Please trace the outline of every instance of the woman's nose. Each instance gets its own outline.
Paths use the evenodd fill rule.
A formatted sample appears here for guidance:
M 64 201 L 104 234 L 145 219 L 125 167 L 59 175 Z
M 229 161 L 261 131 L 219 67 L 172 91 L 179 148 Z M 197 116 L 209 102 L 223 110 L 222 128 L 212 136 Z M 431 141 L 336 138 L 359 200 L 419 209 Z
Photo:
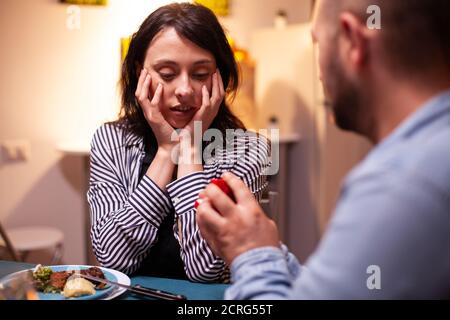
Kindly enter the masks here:
M 183 100 L 187 99 L 185 98 L 190 98 L 193 96 L 194 92 L 194 91 L 190 83 L 189 79 L 183 78 L 185 79 L 180 79 L 179 83 L 178 83 L 175 91 L 175 95 L 176 95 L 178 99 Z

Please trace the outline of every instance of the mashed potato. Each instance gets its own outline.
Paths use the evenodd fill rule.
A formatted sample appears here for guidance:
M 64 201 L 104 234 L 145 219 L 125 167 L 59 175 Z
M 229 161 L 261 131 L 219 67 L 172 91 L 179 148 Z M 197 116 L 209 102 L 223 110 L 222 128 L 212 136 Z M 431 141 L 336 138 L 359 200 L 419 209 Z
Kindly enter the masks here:
M 70 277 L 67 281 L 62 292 L 62 293 L 66 298 L 73 297 L 77 297 L 85 295 L 92 295 L 96 293 L 94 286 L 91 282 L 83 278 L 78 277 L 74 278 Z

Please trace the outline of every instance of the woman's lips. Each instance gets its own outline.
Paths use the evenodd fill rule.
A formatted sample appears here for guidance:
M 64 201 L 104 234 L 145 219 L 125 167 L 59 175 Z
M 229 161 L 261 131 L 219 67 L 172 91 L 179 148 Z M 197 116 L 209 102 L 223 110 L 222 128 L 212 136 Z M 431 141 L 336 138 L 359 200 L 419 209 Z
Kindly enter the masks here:
M 170 108 L 171 113 L 176 116 L 181 117 L 185 117 L 190 116 L 197 110 L 194 108 Z

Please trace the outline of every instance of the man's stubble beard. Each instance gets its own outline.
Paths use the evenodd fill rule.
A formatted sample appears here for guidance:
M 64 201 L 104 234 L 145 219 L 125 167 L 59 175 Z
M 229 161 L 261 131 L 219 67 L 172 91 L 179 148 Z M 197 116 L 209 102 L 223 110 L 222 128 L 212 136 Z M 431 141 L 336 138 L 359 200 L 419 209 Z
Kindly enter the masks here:
M 364 106 L 363 104 L 362 93 L 358 85 L 354 83 L 346 76 L 341 64 L 337 58 L 331 61 L 328 67 L 327 74 L 329 75 L 331 84 L 331 93 L 332 97 L 327 97 L 326 106 L 332 111 L 336 125 L 342 130 L 351 131 L 363 134 L 362 121 L 362 113 Z

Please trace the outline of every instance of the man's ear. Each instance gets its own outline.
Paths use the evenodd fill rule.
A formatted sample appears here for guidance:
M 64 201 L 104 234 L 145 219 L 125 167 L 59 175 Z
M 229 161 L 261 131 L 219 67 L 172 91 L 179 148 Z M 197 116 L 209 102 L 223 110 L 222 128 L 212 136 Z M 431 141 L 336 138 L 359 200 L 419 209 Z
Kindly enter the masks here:
M 365 31 L 366 27 L 354 14 L 347 12 L 345 12 L 340 14 L 339 20 L 341 48 L 343 56 L 352 66 L 359 69 L 366 63 L 369 55 L 368 48 L 368 40 Z

